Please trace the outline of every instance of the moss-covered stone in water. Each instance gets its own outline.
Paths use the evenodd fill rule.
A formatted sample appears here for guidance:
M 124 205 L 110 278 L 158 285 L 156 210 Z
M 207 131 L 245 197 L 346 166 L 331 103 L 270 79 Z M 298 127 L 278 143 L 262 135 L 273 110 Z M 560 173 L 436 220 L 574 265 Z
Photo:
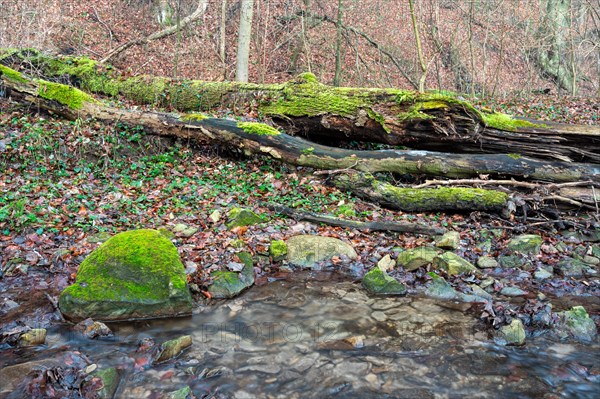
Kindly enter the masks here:
M 96 371 L 92 376 L 99 378 L 102 382 L 102 388 L 96 392 L 96 397 L 100 399 L 108 399 L 113 398 L 115 392 L 118 386 L 119 382 L 119 374 L 116 368 L 111 367 Z
M 39 86 L 38 91 L 38 95 L 43 98 L 56 101 L 75 110 L 81 109 L 85 102 L 94 102 L 95 100 L 90 96 L 88 94 L 77 89 L 66 85 L 40 80 L 36 80 Z
M 78 271 L 76 283 L 66 288 L 60 295 L 59 306 L 64 315 L 69 319 L 80 320 L 90 317 L 96 320 L 106 321 L 186 315 L 191 314 L 192 300 L 187 286 L 185 271 L 175 246 L 156 230 L 134 230 L 118 234 L 107 241 L 87 257 L 81 265 Z
M 580 306 L 575 306 L 567 311 L 559 312 L 560 321 L 559 325 L 555 328 L 555 332 L 561 339 L 572 338 L 582 342 L 591 342 L 597 337 L 597 329 L 595 323 L 589 316 L 584 307 Z
M 178 338 L 174 339 L 164 342 L 161 346 L 161 350 L 158 356 L 155 361 L 155 363 L 159 363 L 170 360 L 180 355 L 184 350 L 192 345 L 192 336 L 186 335 Z
M 369 293 L 377 295 L 405 295 L 407 291 L 406 287 L 401 283 L 394 279 L 378 268 L 375 268 L 370 271 L 363 277 L 362 284 L 363 286 Z
M 504 344 L 509 345 L 514 345 L 519 346 L 525 344 L 526 334 L 523 324 L 521 320 L 515 318 L 509 325 L 502 326 L 498 332 L 498 336 Z
M 253 225 L 254 224 L 262 223 L 266 221 L 255 213 L 249 210 L 235 207 L 228 212 L 228 221 L 225 226 L 229 229 L 236 227 Z
M 269 248 L 269 252 L 271 256 L 274 261 L 279 261 L 283 259 L 284 259 L 287 254 L 287 247 L 286 243 L 282 240 L 272 240 Z
M 27 82 L 27 79 L 24 78 L 21 73 L 5 66 L 0 64 L 0 77 L 2 77 L 12 81 L 22 83 Z
M 244 267 L 240 273 L 228 271 L 216 271 L 211 273 L 211 277 L 213 281 L 208 290 L 212 297 L 217 299 L 232 298 L 240 294 L 240 293 L 254 284 L 254 274 L 253 263 L 251 255 L 245 251 L 237 254 L 240 259 L 244 264 Z
M 263 123 L 251 122 L 238 122 L 237 127 L 241 129 L 246 133 L 256 135 L 266 135 L 273 136 L 281 134 L 278 130 L 273 127 Z

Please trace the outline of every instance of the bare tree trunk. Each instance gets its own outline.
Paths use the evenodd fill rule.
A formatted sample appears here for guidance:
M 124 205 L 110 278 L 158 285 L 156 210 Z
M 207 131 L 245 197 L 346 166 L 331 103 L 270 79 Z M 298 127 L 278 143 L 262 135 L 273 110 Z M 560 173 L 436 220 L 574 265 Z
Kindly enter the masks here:
M 419 64 L 421 69 L 421 75 L 419 81 L 419 92 L 424 93 L 425 91 L 425 84 L 428 68 L 424 58 L 419 32 L 414 6 L 414 0 L 408 0 L 409 2 L 410 11 L 412 24 L 415 37 L 416 48 L 418 57 Z
M 226 49 L 226 27 L 227 19 L 226 21 L 227 5 L 227 0 L 222 0 L 221 9 L 220 30 L 219 51 L 219 55 L 222 65 L 222 72 L 223 80 L 227 80 L 227 72 Z
M 236 65 L 236 81 L 243 82 L 248 82 L 249 56 L 251 39 L 252 23 L 254 8 L 254 0 L 241 0 L 240 15 L 240 21 L 238 33 L 238 43 Z
M 333 86 L 338 87 L 340 86 L 341 77 L 342 69 L 342 42 L 343 10 L 343 0 L 338 0 L 338 8 L 336 28 L 336 46 L 335 50 L 336 54 L 335 61 L 335 72 L 333 82 Z

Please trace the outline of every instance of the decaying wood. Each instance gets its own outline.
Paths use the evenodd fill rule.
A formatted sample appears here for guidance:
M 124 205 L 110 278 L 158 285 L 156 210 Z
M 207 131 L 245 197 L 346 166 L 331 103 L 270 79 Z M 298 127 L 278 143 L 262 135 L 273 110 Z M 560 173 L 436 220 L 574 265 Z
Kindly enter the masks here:
M 87 90 L 110 95 L 121 94 L 135 101 L 186 112 L 210 112 L 219 109 L 230 109 L 237 112 L 262 114 L 289 134 L 299 136 L 325 144 L 343 141 L 379 143 L 391 146 L 404 146 L 412 149 L 455 153 L 490 154 L 511 154 L 517 162 L 521 156 L 552 161 L 600 163 L 600 126 L 584 125 L 569 125 L 551 122 L 522 119 L 514 120 L 488 111 L 476 109 L 460 97 L 438 93 L 418 93 L 396 89 L 334 88 L 319 83 L 313 75 L 305 74 L 285 84 L 252 84 L 175 80 L 152 76 L 128 77 L 120 75 L 115 69 L 94 68 L 92 63 L 76 58 L 46 58 L 13 52 L 1 61 L 25 72 L 38 73 L 42 78 L 67 80 Z M 68 67 L 56 67 L 57 63 L 64 62 Z
M 341 219 L 326 215 L 322 215 L 309 212 L 299 211 L 285 206 L 273 204 L 268 204 L 267 207 L 271 210 L 292 218 L 296 220 L 302 220 L 317 223 L 321 223 L 332 226 L 351 228 L 363 231 L 380 231 L 409 233 L 427 235 L 437 235 L 445 233 L 444 229 L 429 227 L 415 223 L 403 222 L 379 222 L 375 221 L 369 222 L 364 222 Z

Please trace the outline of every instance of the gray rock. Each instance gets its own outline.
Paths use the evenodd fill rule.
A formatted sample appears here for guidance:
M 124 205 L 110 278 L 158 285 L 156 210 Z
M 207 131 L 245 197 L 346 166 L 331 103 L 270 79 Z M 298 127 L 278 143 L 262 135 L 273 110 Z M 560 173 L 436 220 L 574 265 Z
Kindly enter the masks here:
M 500 294 L 502 295 L 515 297 L 518 296 L 522 296 L 527 294 L 527 292 L 520 289 L 520 288 L 512 286 L 506 286 L 501 289 Z
M 91 317 L 80 322 L 74 326 L 74 330 L 80 333 L 87 338 L 92 339 L 99 337 L 110 336 L 112 335 L 112 332 L 106 324 L 100 322 L 94 321 Z
M 215 271 L 211 273 L 212 283 L 209 287 L 208 290 L 212 297 L 217 299 L 232 298 L 240 294 L 240 293 L 254 284 L 254 268 L 251 253 L 243 252 L 236 254 L 244 264 L 241 272 L 225 271 Z
M 460 234 L 455 231 L 448 231 L 438 240 L 436 242 L 436 247 L 449 250 L 455 250 L 459 248 L 460 244 Z
M 517 252 L 523 254 L 527 254 L 538 255 L 540 252 L 542 241 L 542 237 L 538 235 L 532 234 L 526 234 L 513 237 L 507 244 L 507 249 L 513 253 Z
M 477 266 L 480 268 L 495 268 L 499 266 L 498 262 L 494 258 L 487 256 L 482 256 L 478 258 L 477 262 Z
M 519 255 L 505 255 L 499 257 L 498 260 L 499 265 L 503 268 L 520 268 L 524 267 L 527 262 L 524 258 Z
M 595 323 L 589 316 L 584 307 L 580 306 L 576 306 L 567 311 L 559 312 L 560 321 L 554 330 L 555 334 L 562 339 L 571 338 L 583 342 L 591 342 L 597 337 L 597 329 Z
M 68 318 L 76 321 L 91 318 L 101 321 L 109 321 L 185 315 L 191 314 L 192 300 L 188 287 L 184 268 L 174 245 L 156 230 L 134 230 L 121 233 L 111 238 L 90 254 L 79 267 L 76 283 L 66 288 L 59 297 L 59 306 L 62 313 Z
M 534 278 L 538 280 L 543 280 L 549 278 L 553 276 L 553 273 L 543 268 L 538 268 L 534 273 Z
M 460 297 L 460 293 L 453 288 L 445 279 L 432 273 L 429 274 L 433 277 L 433 279 L 426 289 L 425 293 L 427 296 L 439 299 L 444 299 L 448 300 L 457 299 Z
M 196 228 L 198 227 L 188 226 L 182 223 L 178 223 L 180 224 L 177 224 L 173 227 L 172 232 L 184 237 L 190 237 L 194 235 L 200 229 Z
M 598 257 L 586 255 L 584 257 L 583 255 L 582 261 L 588 264 L 592 265 L 596 265 L 600 264 L 600 260 Z
M 400 253 L 397 258 L 397 265 L 403 266 L 405 270 L 410 271 L 416 270 L 420 267 L 425 266 L 432 263 L 433 259 L 437 256 L 439 252 L 435 248 L 423 246 L 410 249 Z
M 336 238 L 313 235 L 298 235 L 290 238 L 286 241 L 287 247 L 287 259 L 290 263 L 307 268 L 313 268 L 317 262 L 329 260 L 335 256 L 345 256 L 351 259 L 356 259 L 358 256 L 355 250 L 348 244 Z
M 438 268 L 445 270 L 448 274 L 452 275 L 456 275 L 466 273 L 478 272 L 475 266 L 466 260 L 452 252 L 446 252 L 442 254 L 435 257 L 433 261 L 433 265 Z
M 565 277 L 581 278 L 585 276 L 594 276 L 596 273 L 594 267 L 580 260 L 575 259 L 571 258 L 565 258 L 557 263 L 556 266 L 559 270 L 561 275 Z

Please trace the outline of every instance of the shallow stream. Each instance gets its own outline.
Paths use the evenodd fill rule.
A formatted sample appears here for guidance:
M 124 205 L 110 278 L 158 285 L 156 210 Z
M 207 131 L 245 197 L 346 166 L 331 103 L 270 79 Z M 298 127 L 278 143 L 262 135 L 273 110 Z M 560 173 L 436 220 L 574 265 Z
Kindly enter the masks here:
M 449 398 L 468 397 L 472 398 L 559 397 L 600 398 L 599 344 L 583 345 L 530 337 L 524 347 L 497 346 L 465 304 L 439 301 L 421 297 L 375 298 L 367 296 L 356 283 L 309 280 L 277 281 L 250 290 L 236 299 L 201 308 L 190 318 L 112 324 L 114 337 L 94 340 L 85 339 L 71 332 L 70 328 L 50 329 L 46 348 L 22 350 L 0 360 L 0 368 L 22 362 L 58 356 L 69 351 L 80 351 L 93 363 L 102 368 L 114 366 L 121 370 L 121 381 L 115 398 L 148 398 L 189 386 L 197 397 L 250 398 Z M 193 336 L 193 345 L 177 359 L 155 366 L 146 366 L 136 350 L 141 339 L 150 338 L 159 343 L 188 334 Z M 9 397 L 21 397 L 17 391 Z

